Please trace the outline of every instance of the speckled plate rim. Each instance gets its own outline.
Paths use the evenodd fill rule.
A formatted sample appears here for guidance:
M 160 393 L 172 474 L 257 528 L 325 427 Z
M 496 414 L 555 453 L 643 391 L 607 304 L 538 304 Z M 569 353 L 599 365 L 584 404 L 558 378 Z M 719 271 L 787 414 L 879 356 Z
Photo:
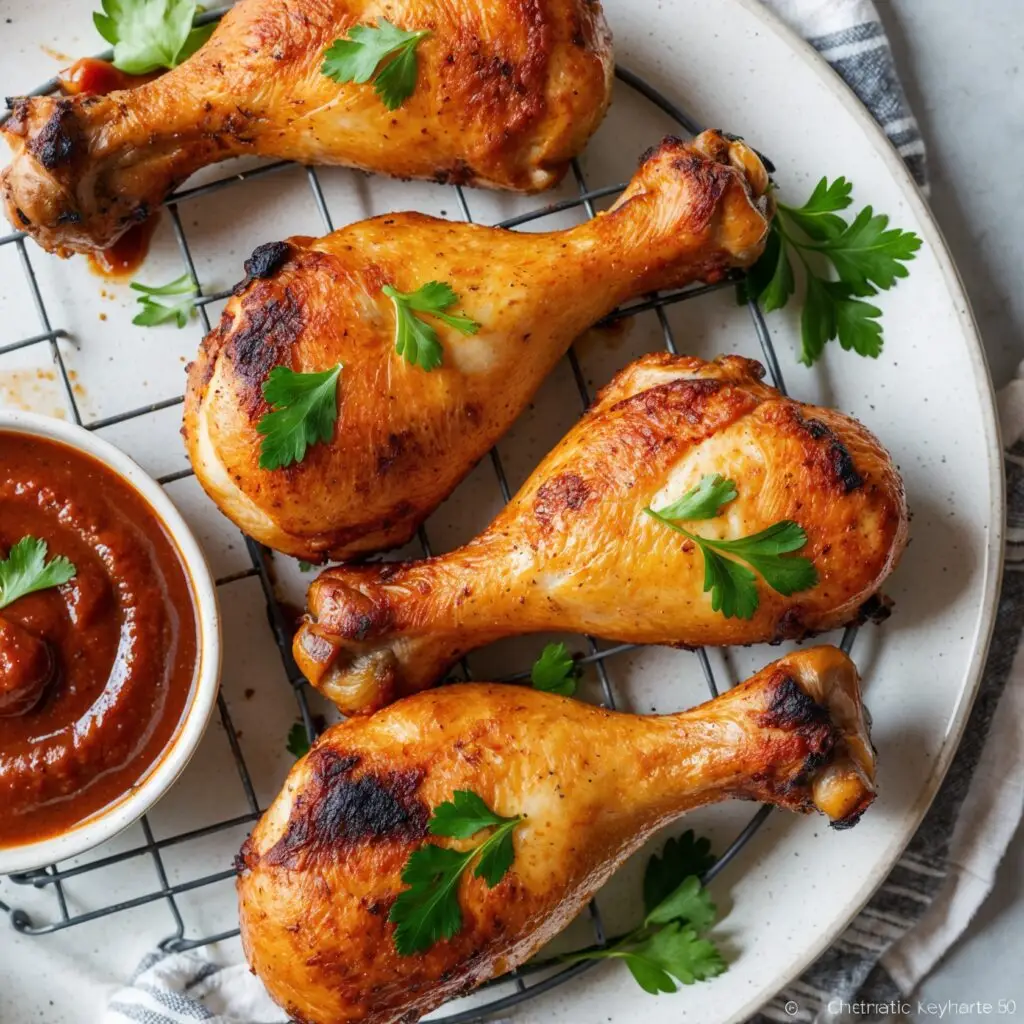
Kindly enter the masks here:
M 199 661 L 191 699 L 173 737 L 139 782 L 119 798 L 67 831 L 42 840 L 0 849 L 0 874 L 31 870 L 76 856 L 114 837 L 144 815 L 177 780 L 201 741 L 217 702 L 221 667 L 221 624 L 215 584 L 204 554 L 186 522 L 159 484 L 121 450 L 82 427 L 53 417 L 17 410 L 0 410 L 0 431 L 34 435 L 60 443 L 93 457 L 122 478 L 143 499 L 164 526 L 186 569 L 195 603 Z
M 976 623 L 967 673 L 932 771 L 913 805 L 906 811 L 903 836 L 877 864 L 868 879 L 849 899 L 847 913 L 838 915 L 821 939 L 794 959 L 787 972 L 753 992 L 739 1010 L 726 1020 L 730 1024 L 746 1020 L 798 976 L 832 945 L 885 880 L 917 830 L 935 798 L 957 750 L 979 688 L 994 627 L 1003 570 L 1006 500 L 1001 439 L 995 393 L 980 334 L 961 278 L 940 229 L 900 156 L 872 116 L 843 80 L 811 46 L 757 0 L 732 0 L 778 35 L 809 65 L 836 99 L 851 114 L 878 153 L 918 219 L 926 243 L 933 251 L 956 310 L 973 368 L 976 397 L 982 410 L 989 475 L 991 516 L 988 524 L 983 596 Z

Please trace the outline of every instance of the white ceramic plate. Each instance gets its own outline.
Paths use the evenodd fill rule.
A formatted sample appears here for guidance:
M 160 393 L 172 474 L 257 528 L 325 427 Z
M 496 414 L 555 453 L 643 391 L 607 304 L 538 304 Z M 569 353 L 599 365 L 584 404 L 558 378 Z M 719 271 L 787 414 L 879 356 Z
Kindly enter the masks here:
M 885 312 L 886 350 L 873 362 L 832 347 L 812 371 L 796 365 L 796 311 L 768 318 L 789 388 L 798 397 L 836 406 L 861 418 L 891 449 L 904 474 L 914 514 L 911 545 L 889 588 L 897 613 L 883 628 L 862 630 L 853 652 L 865 675 L 880 763 L 881 799 L 856 829 L 838 835 L 819 821 L 777 814 L 713 885 L 732 967 L 721 979 L 655 999 L 641 995 L 622 967 L 608 964 L 511 1012 L 516 1021 L 631 1022 L 640 1010 L 649 1022 L 734 1022 L 753 1011 L 827 946 L 883 879 L 932 800 L 962 730 L 982 665 L 999 581 L 1002 513 L 1002 477 L 990 383 L 965 297 L 937 229 L 898 158 L 852 95 L 818 58 L 750 0 L 606 0 L 620 62 L 643 75 L 701 122 L 741 134 L 773 159 L 784 194 L 801 201 L 821 174 L 851 178 L 857 205 L 870 203 L 925 239 L 909 279 L 877 300 Z M 130 291 L 91 278 L 80 260 L 62 262 L 29 249 L 54 323 L 77 340 L 62 347 L 86 422 L 178 395 L 202 329 L 133 328 Z M 167 486 L 203 543 L 220 587 L 226 629 L 223 689 L 261 803 L 271 799 L 290 761 L 283 740 L 296 712 L 268 631 L 258 581 L 233 577 L 250 567 L 241 539 L 186 478 Z M 166 903 L 159 901 L 49 937 L 4 939 L 18 1020 L 41 1014 L 49 1022 L 93 1020 L 106 983 L 127 976 L 146 949 L 173 931 Z M 209 291 L 232 285 L 253 246 L 273 238 L 323 231 L 303 170 L 291 169 L 180 207 L 199 275 Z M 38 44 L 76 55 L 99 49 L 86 0 L 53 0 L 42 8 L 0 0 L 0 61 L 4 94 L 31 88 L 60 67 Z M 155 834 L 163 838 L 246 812 L 246 802 L 220 726 L 211 730 L 190 768 L 150 817 Z M 650 649 L 608 660 L 619 706 L 642 711 L 676 709 L 706 696 L 696 658 L 684 652 Z M 619 84 L 611 114 L 580 162 L 591 187 L 626 179 L 641 152 L 674 125 Z M 454 192 L 326 169 L 320 175 L 335 225 L 387 210 L 410 208 L 460 217 Z M 578 415 L 572 377 L 563 363 L 499 448 L 513 489 Z M 758 355 L 748 315 L 723 291 L 668 311 L 679 348 L 707 358 L 726 350 Z M 485 524 L 501 502 L 487 460 L 427 523 L 434 548 L 447 549 Z M 186 468 L 177 433 L 179 410 L 173 407 L 101 432 L 158 476 Z M 0 400 L 58 413 L 64 402 L 44 345 L 0 357 Z M 151 892 L 156 881 L 152 859 L 145 855 L 74 880 L 65 887 L 74 913 Z M 657 319 L 646 313 L 618 338 L 587 337 L 577 349 L 591 389 L 632 358 L 663 343 Z M 246 829 L 241 826 L 166 848 L 163 864 L 173 885 L 225 867 Z M 0 342 L 40 331 L 35 311 L 25 299 L 13 246 L 0 247 Z M 177 897 L 189 938 L 233 927 L 232 885 L 226 880 Z M 610 883 L 599 900 L 610 932 L 634 920 L 643 854 Z M 478 678 L 528 666 L 546 638 L 498 645 L 470 659 Z M 744 805 L 698 812 L 686 821 L 724 846 L 750 817 Z M 159 284 L 183 271 L 166 216 L 141 279 Z M 53 896 L 0 882 L 0 899 L 27 909 L 40 924 L 57 917 Z M 737 679 L 770 660 L 778 650 L 762 647 L 712 657 L 719 674 Z M 523 199 L 472 192 L 467 195 L 475 220 L 493 221 L 528 208 Z M 277 559 L 281 588 L 298 602 L 306 580 L 291 561 Z M 117 841 L 118 851 L 141 841 L 131 834 Z M 588 940 L 580 923 L 567 938 Z M 231 943 L 214 954 L 238 955 Z

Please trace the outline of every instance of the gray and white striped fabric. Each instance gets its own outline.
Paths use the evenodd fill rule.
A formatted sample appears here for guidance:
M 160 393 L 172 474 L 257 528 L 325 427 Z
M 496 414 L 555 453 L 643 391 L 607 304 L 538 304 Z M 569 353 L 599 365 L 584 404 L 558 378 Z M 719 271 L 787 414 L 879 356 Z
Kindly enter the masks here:
M 928 179 L 925 149 L 917 122 L 911 111 L 898 75 L 889 42 L 875 6 L 868 0 L 763 0 L 764 4 L 813 46 L 842 78 L 868 109 L 904 160 L 918 185 L 927 193 Z
M 1010 542 L 1006 575 L 993 642 L 981 689 L 956 760 L 928 816 L 889 878 L 834 946 L 754 1018 L 755 1023 L 795 1021 L 821 1023 L 855 1019 L 859 1022 L 886 1017 L 883 1006 L 896 1007 L 957 937 L 987 891 L 984 875 L 992 873 L 1021 814 L 1020 726 L 1024 713 L 1008 706 L 1011 699 L 1024 703 L 1024 685 L 1006 686 L 1009 678 L 1024 683 L 1024 658 L 1015 661 L 1024 620 L 1024 442 L 1007 455 Z M 876 10 L 868 0 L 762 0 L 829 61 L 875 117 L 923 190 L 928 190 L 925 148 L 895 69 L 892 52 Z M 243 965 L 218 967 L 196 953 L 152 954 L 144 960 L 130 983 L 113 995 L 102 1024 L 280 1024 L 286 1019 Z M 1024 374 L 1005 396 L 1004 434 L 1015 438 L 1024 433 Z M 849 1012 L 851 1003 L 874 1002 L 879 1013 Z M 957 827 L 967 796 L 972 811 L 967 829 Z
M 223 967 L 198 954 L 189 952 L 171 954 L 158 951 L 148 955 L 139 966 L 129 983 L 111 997 L 101 1024 L 255 1024 L 285 1024 L 288 1018 L 271 1000 L 261 985 L 243 964 Z

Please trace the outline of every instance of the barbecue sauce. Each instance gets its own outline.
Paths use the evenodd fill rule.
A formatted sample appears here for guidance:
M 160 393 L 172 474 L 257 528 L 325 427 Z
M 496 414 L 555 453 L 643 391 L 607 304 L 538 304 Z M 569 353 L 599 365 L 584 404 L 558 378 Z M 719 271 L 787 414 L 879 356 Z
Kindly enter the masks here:
M 0 557 L 6 558 L 12 546 L 27 535 L 47 543 L 46 561 L 63 554 L 75 565 L 75 576 L 69 582 L 20 597 L 0 610 L 0 826 L 0 847 L 17 845 L 57 834 L 88 818 L 128 793 L 159 760 L 185 718 L 198 673 L 198 626 L 189 576 L 164 526 L 148 504 L 117 474 L 86 454 L 62 444 L 23 433 L 0 431 Z

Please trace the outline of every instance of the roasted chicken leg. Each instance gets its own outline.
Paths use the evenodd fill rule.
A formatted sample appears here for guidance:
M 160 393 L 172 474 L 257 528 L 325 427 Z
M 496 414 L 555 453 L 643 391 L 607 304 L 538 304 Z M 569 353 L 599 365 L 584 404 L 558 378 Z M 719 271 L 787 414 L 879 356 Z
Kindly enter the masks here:
M 300 238 L 261 247 L 247 264 L 248 277 L 228 303 L 219 326 L 208 335 L 189 373 L 183 429 L 193 467 L 206 492 L 243 531 L 270 547 L 310 560 L 347 557 L 402 544 L 511 425 L 559 358 L 584 329 L 631 295 L 719 275 L 728 267 L 749 265 L 760 254 L 767 225 L 766 173 L 756 155 L 741 143 L 707 131 L 691 145 L 670 138 L 648 155 L 615 209 L 568 231 L 527 235 L 410 213 L 382 216 L 347 227 L 319 240 Z M 304 460 L 283 470 L 260 469 L 258 423 L 268 410 L 261 389 L 271 369 L 280 364 L 300 372 L 323 371 L 341 362 L 337 419 L 330 441 L 311 447 Z M 395 313 L 385 285 L 409 294 L 431 281 L 446 282 L 457 293 L 460 311 L 481 325 L 472 337 L 437 322 L 444 364 L 428 373 L 395 352 Z
M 609 102 L 613 67 L 610 36 L 598 0 L 480 0 L 455 4 L 442 0 L 244 0 L 227 13 L 206 45 L 178 68 L 135 89 L 79 98 L 29 97 L 12 100 L 13 114 L 2 130 L 15 155 L 0 184 L 10 221 L 47 249 L 64 255 L 109 247 L 134 221 L 145 218 L 175 186 L 203 166 L 238 155 L 270 156 L 312 164 L 340 164 L 399 176 L 536 192 L 554 184 L 599 124 Z M 399 109 L 387 110 L 371 84 L 340 84 L 320 73 L 326 48 L 356 25 L 374 25 L 382 17 L 404 29 L 430 31 L 415 49 L 418 68 L 414 92 Z
M 411 697 L 369 718 L 351 720 L 331 728 L 299 763 L 239 854 L 241 935 L 250 964 L 292 1018 L 311 1024 L 410 1022 L 445 1001 L 521 964 L 567 925 L 619 865 L 656 831 L 691 809 L 732 797 L 766 801 L 794 811 L 822 810 L 839 827 L 853 824 L 874 797 L 874 759 L 862 712 L 856 668 L 840 651 L 824 646 L 786 656 L 718 699 L 677 715 L 643 717 L 617 713 L 522 687 L 470 684 L 446 687 Z M 459 884 L 463 930 L 421 953 L 399 956 L 388 912 L 404 887 L 400 875 L 411 852 L 428 841 L 456 847 L 458 843 L 425 835 L 430 811 L 458 790 L 472 790 L 500 816 L 526 815 L 514 834 L 514 862 L 494 889 L 467 873 Z
M 294 641 L 295 658 L 308 679 L 347 713 L 366 712 L 433 683 L 465 652 L 504 636 L 547 630 L 589 633 L 624 642 L 699 645 L 743 644 L 799 638 L 856 621 L 894 566 L 907 540 L 907 513 L 902 482 L 886 452 L 860 424 L 832 410 L 802 405 L 761 382 L 762 366 L 734 355 L 711 363 L 662 353 L 643 357 L 616 376 L 589 411 L 542 463 L 486 531 L 456 552 L 420 561 L 332 567 L 313 582 L 308 595 L 309 612 Z M 718 474 L 735 482 L 737 496 L 712 519 L 686 524 L 702 536 L 720 539 L 746 537 L 785 519 L 798 523 L 808 536 L 799 556 L 811 559 L 819 580 L 814 587 L 784 596 L 757 580 L 759 606 L 751 618 L 725 617 L 704 591 L 705 558 L 696 544 L 643 512 L 668 506 L 706 477 Z

